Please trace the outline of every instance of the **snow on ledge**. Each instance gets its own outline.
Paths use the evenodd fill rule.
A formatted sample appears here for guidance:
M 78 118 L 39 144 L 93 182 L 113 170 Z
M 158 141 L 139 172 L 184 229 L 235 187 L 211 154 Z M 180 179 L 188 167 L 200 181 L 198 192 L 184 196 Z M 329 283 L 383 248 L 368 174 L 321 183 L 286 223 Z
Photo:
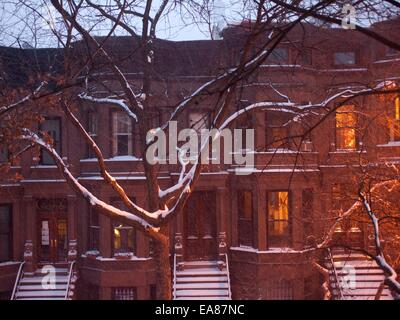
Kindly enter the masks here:
M 19 261 L 5 261 L 7 262 L 2 262 L 0 263 L 0 267 L 3 267 L 11 265 L 16 265 L 22 263 Z
M 255 248 L 246 246 L 241 246 L 237 247 L 230 247 L 230 250 L 237 251 L 250 252 L 259 254 L 268 253 L 299 253 L 299 251 L 294 250 L 291 248 L 284 247 L 280 248 L 270 248 L 267 250 L 259 250 Z
M 106 161 L 139 161 L 143 160 L 134 156 L 128 155 L 125 156 L 116 156 L 111 158 L 105 159 L 103 160 Z M 84 159 L 81 159 L 80 162 L 96 162 L 99 160 L 96 158 L 88 158 Z
M 378 147 L 399 147 L 400 145 L 400 141 L 391 141 L 386 144 L 380 144 L 376 146 Z

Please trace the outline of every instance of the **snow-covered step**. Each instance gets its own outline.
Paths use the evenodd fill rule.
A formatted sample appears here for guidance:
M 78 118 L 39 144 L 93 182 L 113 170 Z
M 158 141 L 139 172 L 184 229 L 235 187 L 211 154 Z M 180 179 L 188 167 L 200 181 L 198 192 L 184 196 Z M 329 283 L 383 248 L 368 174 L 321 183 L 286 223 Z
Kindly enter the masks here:
M 181 276 L 176 278 L 177 283 L 191 283 L 206 282 L 210 283 L 227 282 L 228 279 L 227 276 L 209 276 L 205 277 L 199 276 Z
M 65 300 L 65 298 L 63 297 L 56 298 L 54 297 L 44 297 L 34 298 L 28 297 L 30 298 L 19 298 L 16 300 Z
M 224 297 L 228 297 L 229 293 L 228 290 L 198 290 L 187 289 L 183 290 L 177 290 L 177 294 L 176 292 L 177 297 L 220 297 L 218 296 Z
M 42 285 L 22 285 L 19 287 L 19 291 L 28 291 L 45 290 Z M 67 285 L 66 283 L 64 284 L 56 284 L 54 288 L 50 288 L 52 289 L 57 290 L 65 290 L 67 289 Z
M 40 291 L 31 291 L 27 292 L 21 291 L 23 292 L 18 291 L 16 294 L 17 299 L 18 298 L 37 297 L 65 297 L 65 290 L 44 290 Z
M 180 270 L 175 272 L 174 295 L 175 299 L 179 299 L 204 300 L 208 299 L 217 300 L 226 300 L 230 299 L 230 290 L 228 269 L 226 270 L 225 265 L 222 261 L 218 261 L 197 261 L 183 262 L 182 264 L 185 270 Z M 219 270 L 221 266 L 223 269 Z
M 175 298 L 175 300 L 216 300 L 216 298 L 214 297 L 179 297 Z M 227 297 L 218 297 L 218 300 L 231 300 Z
M 198 268 L 196 269 L 189 269 L 181 271 L 179 271 L 175 274 L 178 276 L 204 276 L 209 275 L 211 276 L 226 275 L 226 272 L 221 271 L 215 268 L 216 269 L 206 268 Z
M 178 283 L 176 284 L 176 288 L 177 290 L 184 289 L 208 289 L 212 290 L 217 289 L 228 289 L 229 287 L 227 283 L 212 283 L 206 282 L 208 283 Z
M 43 276 L 28 276 L 30 277 L 25 277 L 21 279 L 20 283 L 22 284 L 29 283 L 40 283 L 41 285 L 43 278 Z M 68 276 L 56 276 L 54 280 L 55 280 L 56 283 L 67 283 L 68 281 Z

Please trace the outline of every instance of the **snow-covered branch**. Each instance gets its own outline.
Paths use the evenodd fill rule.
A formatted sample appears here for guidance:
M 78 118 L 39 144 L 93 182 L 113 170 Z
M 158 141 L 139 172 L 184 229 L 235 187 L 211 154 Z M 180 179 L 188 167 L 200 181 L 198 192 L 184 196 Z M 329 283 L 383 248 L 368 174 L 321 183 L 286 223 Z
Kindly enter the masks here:
M 42 81 L 40 84 L 34 91 L 18 101 L 13 103 L 12 104 L 0 107 L 0 115 L 1 115 L 14 109 L 36 97 L 43 88 L 47 83 L 46 81 Z
M 132 111 L 123 99 L 105 98 L 98 98 L 91 96 L 90 96 L 85 93 L 82 93 L 77 96 L 82 100 L 98 104 L 114 105 L 120 108 L 125 112 L 126 112 L 129 117 L 133 119 L 137 122 L 138 120 L 136 114 L 132 112 Z
M 37 145 L 46 150 L 54 160 L 69 184 L 75 191 L 89 202 L 92 207 L 104 213 L 111 218 L 116 219 L 127 225 L 132 225 L 147 233 L 154 233 L 158 232 L 158 228 L 156 228 L 143 219 L 129 212 L 122 210 L 110 205 L 96 197 L 75 178 L 69 170 L 67 165 L 53 147 L 42 139 L 35 133 L 27 129 L 24 129 L 24 134 L 19 138 L 22 140 L 28 141 Z
M 395 294 L 395 298 L 400 301 L 400 284 L 397 280 L 397 274 L 395 270 L 388 264 L 384 256 L 382 249 L 380 237 L 379 226 L 379 221 L 377 217 L 371 208 L 370 204 L 367 199 L 365 195 L 360 191 L 359 195 L 364 208 L 368 215 L 372 224 L 374 233 L 374 239 L 376 251 L 376 256 L 375 254 L 374 259 L 379 266 L 384 272 L 385 276 L 385 282 L 389 287 Z

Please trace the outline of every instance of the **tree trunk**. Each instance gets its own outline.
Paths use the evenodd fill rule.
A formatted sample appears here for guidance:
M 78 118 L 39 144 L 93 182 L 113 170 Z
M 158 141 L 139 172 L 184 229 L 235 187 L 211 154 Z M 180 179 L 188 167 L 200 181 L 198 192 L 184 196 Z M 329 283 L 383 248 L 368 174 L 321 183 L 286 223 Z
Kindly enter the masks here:
M 156 271 L 156 282 L 157 296 L 157 300 L 171 300 L 172 298 L 171 268 L 170 264 L 169 249 L 169 238 L 164 234 L 160 234 L 154 241 L 154 250 L 153 255 Z

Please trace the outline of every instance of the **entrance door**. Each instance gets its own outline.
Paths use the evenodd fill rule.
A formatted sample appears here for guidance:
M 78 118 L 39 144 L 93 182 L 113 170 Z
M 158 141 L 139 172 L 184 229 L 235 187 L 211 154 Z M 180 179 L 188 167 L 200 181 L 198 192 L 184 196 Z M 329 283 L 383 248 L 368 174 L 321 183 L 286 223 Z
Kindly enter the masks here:
M 44 214 L 40 214 L 38 222 L 38 247 L 39 261 L 44 262 L 49 262 L 53 263 L 60 262 L 65 262 L 67 259 L 68 246 L 67 235 L 67 218 L 65 214 L 55 213 Z
M 217 258 L 217 244 L 216 235 L 217 231 L 216 210 L 216 197 L 215 192 L 209 191 L 203 191 L 199 192 L 194 192 L 189 199 L 186 206 L 184 223 L 185 259 L 188 260 L 211 260 Z

